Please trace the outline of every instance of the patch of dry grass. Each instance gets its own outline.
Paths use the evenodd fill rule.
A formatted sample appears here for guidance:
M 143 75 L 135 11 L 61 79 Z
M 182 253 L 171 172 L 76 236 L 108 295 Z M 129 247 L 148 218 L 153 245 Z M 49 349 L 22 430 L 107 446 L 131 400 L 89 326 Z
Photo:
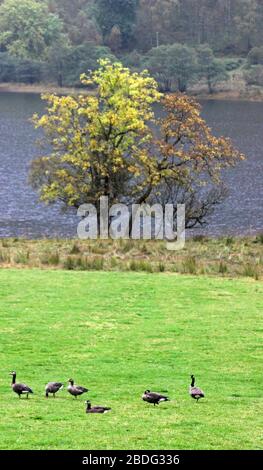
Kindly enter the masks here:
M 175 272 L 196 275 L 210 275 L 234 277 L 251 277 L 257 279 L 263 279 L 263 265 L 262 234 L 255 237 L 238 238 L 230 237 L 225 237 L 214 239 L 198 236 L 187 241 L 184 249 L 180 251 L 170 251 L 166 249 L 166 245 L 164 241 L 106 240 L 65 240 L 61 239 L 47 240 L 0 239 L 0 267 L 26 267 L 31 268 L 35 267 L 72 270 L 137 271 L 142 271 L 151 273 L 162 272 Z

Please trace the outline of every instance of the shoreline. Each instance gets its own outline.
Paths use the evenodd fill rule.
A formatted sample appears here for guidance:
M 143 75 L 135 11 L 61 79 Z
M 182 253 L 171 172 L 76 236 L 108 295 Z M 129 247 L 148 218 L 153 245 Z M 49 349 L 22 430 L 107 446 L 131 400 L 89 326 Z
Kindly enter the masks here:
M 0 83 L 0 93 L 9 93 L 40 94 L 50 93 L 53 94 L 76 94 L 80 93 L 81 89 L 76 88 L 72 87 L 62 87 L 60 88 L 54 85 L 50 84 L 36 84 L 32 85 L 15 83 Z
M 230 91 L 231 92 L 219 92 L 212 94 L 196 93 L 198 94 L 190 94 L 190 96 L 192 96 L 198 100 L 217 101 L 233 101 L 254 102 L 259 102 L 257 103 L 263 102 L 263 92 L 259 95 L 253 95 L 249 93 L 246 94 L 242 92 L 242 93 Z
M 0 83 L 0 93 L 20 93 L 37 94 L 39 95 L 47 93 L 63 95 L 69 95 L 91 93 L 84 89 L 73 87 L 58 87 L 53 84 L 35 84 L 31 85 L 18 83 Z M 253 93 L 253 89 L 246 92 L 234 91 L 219 91 L 212 94 L 207 93 L 203 92 L 193 91 L 189 90 L 188 94 L 198 100 L 206 100 L 211 101 L 215 100 L 238 101 L 263 102 L 263 88 L 261 93 Z

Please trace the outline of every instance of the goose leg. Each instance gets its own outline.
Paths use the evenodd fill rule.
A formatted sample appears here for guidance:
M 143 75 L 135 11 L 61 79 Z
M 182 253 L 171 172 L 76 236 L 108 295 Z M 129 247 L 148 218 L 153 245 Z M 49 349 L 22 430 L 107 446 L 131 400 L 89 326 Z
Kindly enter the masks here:
M 55 393 L 53 393 L 53 398 L 55 398 Z
M 28 398 L 28 393 L 27 395 L 27 400 Z

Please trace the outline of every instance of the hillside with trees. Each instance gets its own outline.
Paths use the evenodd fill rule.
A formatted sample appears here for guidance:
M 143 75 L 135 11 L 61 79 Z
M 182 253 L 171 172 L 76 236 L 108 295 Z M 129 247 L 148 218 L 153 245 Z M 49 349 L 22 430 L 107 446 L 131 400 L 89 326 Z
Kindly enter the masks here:
M 213 93 L 220 90 L 253 88 L 254 93 L 260 93 L 263 85 L 263 37 L 262 33 L 263 11 L 263 2 L 259 0 L 64 0 L 0 0 L 0 82 L 41 83 L 54 83 L 60 86 L 81 86 L 80 74 L 96 68 L 98 60 L 105 57 L 119 61 L 134 70 L 148 69 L 157 80 L 162 91 L 172 90 Z

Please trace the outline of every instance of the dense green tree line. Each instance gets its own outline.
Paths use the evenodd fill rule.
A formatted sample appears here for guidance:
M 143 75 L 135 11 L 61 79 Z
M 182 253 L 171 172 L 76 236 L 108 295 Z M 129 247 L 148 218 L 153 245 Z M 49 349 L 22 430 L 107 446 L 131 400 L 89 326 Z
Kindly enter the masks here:
M 121 59 L 125 64 L 137 69 L 148 67 L 157 79 L 161 89 L 177 89 L 184 91 L 193 83 L 201 79 L 206 82 L 208 90 L 212 93 L 217 83 L 228 78 L 228 73 L 240 66 L 240 62 L 235 61 L 235 57 L 243 58 L 243 73 L 248 83 L 261 83 L 263 74 L 262 52 L 263 42 L 262 32 L 263 12 L 263 0 L 56 0 L 0 0 L 0 81 L 17 81 L 33 83 L 39 81 L 55 81 L 60 85 L 80 85 L 79 78 L 80 73 L 96 67 L 97 60 L 102 57 L 116 57 Z
M 149 0 L 140 0 L 140 13 L 138 17 L 136 37 L 139 48 L 149 49 L 156 44 L 156 33 L 158 32 L 158 40 L 162 43 L 172 43 L 177 42 L 191 44 L 202 44 L 207 43 L 216 51 L 225 54 L 247 54 L 251 48 L 262 44 L 263 0 Z

